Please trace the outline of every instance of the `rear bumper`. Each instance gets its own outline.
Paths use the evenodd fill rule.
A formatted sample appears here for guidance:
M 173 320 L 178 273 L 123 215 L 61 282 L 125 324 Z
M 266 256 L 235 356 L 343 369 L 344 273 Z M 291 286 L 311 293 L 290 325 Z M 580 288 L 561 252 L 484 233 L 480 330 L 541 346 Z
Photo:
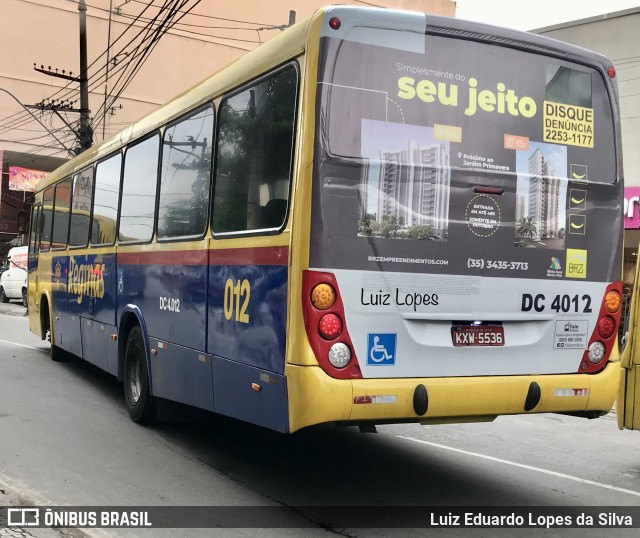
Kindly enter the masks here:
M 332 421 L 387 423 L 406 421 L 444 423 L 490 420 L 499 415 L 552 412 L 609 411 L 616 397 L 619 383 L 620 362 L 611 362 L 598 374 L 577 374 L 477 377 L 337 380 L 329 377 L 318 367 L 287 365 L 290 432 L 307 426 Z M 426 401 L 421 393 L 426 392 Z

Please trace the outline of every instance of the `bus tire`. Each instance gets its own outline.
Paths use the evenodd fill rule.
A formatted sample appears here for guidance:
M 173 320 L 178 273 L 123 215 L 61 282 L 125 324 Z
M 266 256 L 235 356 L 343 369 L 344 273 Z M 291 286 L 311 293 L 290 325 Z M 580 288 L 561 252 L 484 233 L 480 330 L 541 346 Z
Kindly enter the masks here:
M 3 287 L 0 287 L 0 301 L 3 303 L 7 303 L 9 302 L 9 298 L 6 295 Z
M 149 383 L 149 377 L 143 335 L 139 326 L 134 326 L 129 333 L 125 348 L 123 377 L 125 401 L 131 419 L 135 422 L 142 424 L 147 424 L 153 422 L 155 418 L 155 400 L 150 392 Z
M 26 288 L 23 288 L 22 291 L 22 302 L 24 307 L 28 307 L 28 299 L 27 292 Z
M 65 361 L 68 357 L 66 351 L 56 345 L 52 344 L 50 348 L 50 356 L 53 361 L 57 362 L 61 362 Z

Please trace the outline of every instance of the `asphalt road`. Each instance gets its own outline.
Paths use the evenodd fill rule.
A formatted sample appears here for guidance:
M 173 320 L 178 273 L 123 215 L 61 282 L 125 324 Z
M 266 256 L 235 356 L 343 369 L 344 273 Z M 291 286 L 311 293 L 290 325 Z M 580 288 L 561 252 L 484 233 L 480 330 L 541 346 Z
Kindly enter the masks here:
M 272 529 L 158 530 L 89 530 L 85 533 L 95 536 L 358 536 L 523 536 L 638 536 L 638 529 L 608 529 L 338 529 L 300 506 L 393 506 L 402 505 L 436 507 L 467 506 L 519 507 L 526 506 L 598 506 L 608 512 L 612 506 L 640 506 L 640 432 L 620 432 L 613 414 L 593 421 L 557 415 L 500 416 L 494 423 L 433 426 L 399 425 L 378 427 L 378 434 L 361 434 L 356 428 L 314 427 L 288 436 L 170 403 L 161 405 L 161 421 L 153 427 L 142 427 L 130 421 L 123 404 L 122 387 L 114 378 L 79 359 L 57 364 L 49 359 L 47 345 L 29 332 L 25 309 L 18 304 L 0 305 L 0 505 L 10 503 L 85 506 L 271 506 L 290 507 L 292 527 L 303 521 L 306 528 Z

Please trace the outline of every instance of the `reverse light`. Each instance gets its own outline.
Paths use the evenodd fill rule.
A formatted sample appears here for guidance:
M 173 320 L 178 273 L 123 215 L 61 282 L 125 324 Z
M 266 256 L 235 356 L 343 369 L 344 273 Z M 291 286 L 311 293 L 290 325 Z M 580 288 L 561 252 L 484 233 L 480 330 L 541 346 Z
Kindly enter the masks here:
M 347 366 L 351 359 L 351 351 L 347 345 L 343 343 L 339 342 L 332 345 L 328 353 L 328 359 L 331 365 L 337 369 L 341 369 Z
M 598 341 L 594 341 L 589 347 L 588 352 L 588 358 L 591 363 L 596 364 L 600 362 L 604 358 L 606 349 L 603 343 Z
M 321 283 L 314 287 L 311 293 L 311 302 L 318 310 L 325 310 L 331 307 L 335 303 L 336 295 L 335 291 L 329 284 Z
M 329 340 L 333 340 L 341 333 L 342 329 L 342 322 L 339 316 L 336 315 L 336 314 L 331 313 L 323 315 L 320 321 L 318 327 L 320 333 L 325 339 Z
M 597 329 L 599 334 L 601 338 L 606 339 L 610 338 L 615 333 L 616 329 L 616 324 L 613 318 L 609 316 L 603 316 L 598 320 L 597 325 Z

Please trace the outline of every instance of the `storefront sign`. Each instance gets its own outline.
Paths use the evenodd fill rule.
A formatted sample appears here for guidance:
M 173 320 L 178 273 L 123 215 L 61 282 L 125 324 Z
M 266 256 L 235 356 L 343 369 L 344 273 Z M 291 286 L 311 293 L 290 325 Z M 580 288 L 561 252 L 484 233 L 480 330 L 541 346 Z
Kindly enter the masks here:
M 625 187 L 624 192 L 624 225 L 625 229 L 640 229 L 640 187 Z
M 47 172 L 15 166 L 9 166 L 9 189 L 21 191 L 34 192 L 37 181 L 45 177 Z

